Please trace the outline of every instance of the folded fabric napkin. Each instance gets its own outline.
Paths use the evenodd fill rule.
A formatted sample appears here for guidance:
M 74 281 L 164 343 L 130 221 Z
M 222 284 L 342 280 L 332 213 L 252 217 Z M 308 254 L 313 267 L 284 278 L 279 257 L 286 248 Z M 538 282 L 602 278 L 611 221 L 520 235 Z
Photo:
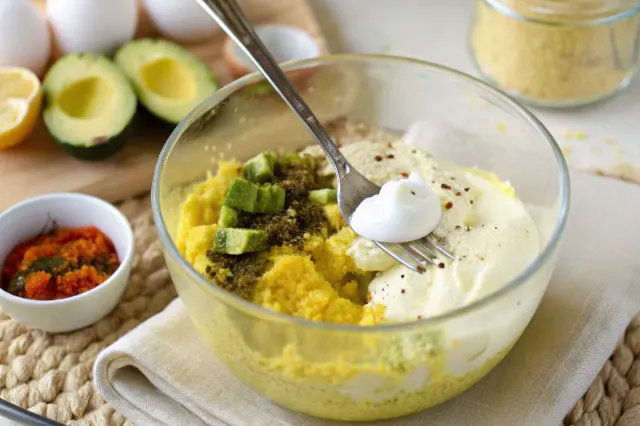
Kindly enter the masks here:
M 640 246 L 640 228 L 637 224 L 637 212 L 640 207 L 640 186 L 582 173 L 573 173 L 571 215 L 555 272 L 539 309 L 521 338 L 511 352 L 496 369 L 471 389 L 447 403 L 404 418 L 376 423 L 386 425 L 549 425 L 556 426 L 588 387 L 614 348 L 629 321 L 640 309 L 640 264 L 637 251 Z M 177 299 L 161 313 L 144 323 L 102 352 L 96 361 L 94 374 L 96 386 L 106 400 L 133 422 L 140 425 L 300 425 L 343 424 L 316 419 L 280 408 L 241 383 L 213 356 L 192 325 L 181 302 Z

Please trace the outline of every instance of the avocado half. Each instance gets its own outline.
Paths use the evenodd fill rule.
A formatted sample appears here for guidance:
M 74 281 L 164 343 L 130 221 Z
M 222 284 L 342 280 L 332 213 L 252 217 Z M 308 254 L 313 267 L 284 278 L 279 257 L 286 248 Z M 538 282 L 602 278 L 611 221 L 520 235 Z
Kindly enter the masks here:
M 162 120 L 175 125 L 181 121 L 201 102 L 216 91 L 218 87 L 216 80 L 208 65 L 198 57 L 179 45 L 165 40 L 151 39 L 136 39 L 122 46 L 115 55 L 115 63 L 121 69 L 131 82 L 137 94 L 141 104 L 152 114 Z
M 94 161 L 105 159 L 115 154 L 123 148 L 129 135 L 133 119 L 137 106 L 137 100 L 131 84 L 120 70 L 106 57 L 88 53 L 75 53 L 64 56 L 51 67 L 43 82 L 43 91 L 45 96 L 44 121 L 51 135 L 65 151 L 80 159 Z

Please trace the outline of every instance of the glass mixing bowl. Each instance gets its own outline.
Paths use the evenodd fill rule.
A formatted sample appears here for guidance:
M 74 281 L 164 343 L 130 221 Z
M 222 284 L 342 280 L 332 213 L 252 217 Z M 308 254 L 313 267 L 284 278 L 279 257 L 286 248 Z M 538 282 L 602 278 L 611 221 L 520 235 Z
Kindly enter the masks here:
M 438 65 L 412 59 L 373 55 L 338 55 L 285 64 L 285 68 L 322 123 L 343 118 L 362 121 L 391 131 L 404 132 L 413 122 L 426 120 L 433 124 L 433 154 L 465 166 L 476 166 L 495 172 L 504 180 L 509 180 L 537 223 L 542 238 L 539 256 L 512 281 L 485 298 L 450 313 L 410 323 L 369 326 L 345 325 L 314 322 L 269 311 L 223 290 L 200 275 L 180 254 L 175 243 L 179 210 L 189 186 L 204 179 L 207 173 L 216 169 L 216 160 L 233 158 L 242 161 L 266 149 L 295 150 L 314 143 L 309 133 L 261 76 L 252 74 L 225 86 L 195 109 L 174 131 L 160 155 L 153 182 L 152 197 L 154 217 L 168 267 L 179 294 L 200 334 L 209 344 L 216 356 L 242 381 L 283 407 L 319 417 L 351 421 L 393 418 L 431 407 L 462 393 L 489 372 L 503 359 L 530 321 L 549 282 L 566 221 L 569 202 L 569 177 L 561 151 L 551 135 L 531 113 L 501 92 L 472 77 Z

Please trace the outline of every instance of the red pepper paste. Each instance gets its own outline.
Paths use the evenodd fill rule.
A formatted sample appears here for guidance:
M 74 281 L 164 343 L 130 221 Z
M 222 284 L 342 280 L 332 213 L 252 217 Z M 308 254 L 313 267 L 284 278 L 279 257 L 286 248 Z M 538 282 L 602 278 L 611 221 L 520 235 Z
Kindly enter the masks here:
M 89 291 L 107 280 L 116 270 L 120 263 L 113 244 L 107 236 L 94 226 L 74 228 L 61 228 L 57 227 L 30 240 L 17 245 L 8 256 L 2 270 L 2 288 L 12 294 L 24 298 L 36 300 L 46 300 L 63 299 Z

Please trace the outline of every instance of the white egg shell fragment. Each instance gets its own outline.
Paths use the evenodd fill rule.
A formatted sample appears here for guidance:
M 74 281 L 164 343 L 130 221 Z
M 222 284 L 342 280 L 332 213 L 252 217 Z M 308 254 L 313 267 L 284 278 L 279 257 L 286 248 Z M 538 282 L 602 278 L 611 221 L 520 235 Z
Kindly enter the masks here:
M 287 26 L 270 24 L 256 26 L 255 30 L 258 36 L 277 61 L 281 63 L 292 60 L 297 60 L 311 58 L 319 56 L 321 52 L 320 46 L 316 40 L 307 32 L 298 28 Z M 251 61 L 236 43 L 229 38 L 226 39 L 224 48 L 223 55 L 227 64 L 234 75 L 238 76 L 258 70 Z
M 14 66 L 28 68 L 36 74 L 41 76 L 46 68 L 50 55 L 50 34 L 45 20 L 38 10 L 27 0 L 0 0 L 0 66 Z
M 46 4 L 46 14 L 52 28 L 56 40 L 63 54 L 74 52 L 90 52 L 98 54 L 109 55 L 113 53 L 123 44 L 133 39 L 138 24 L 138 6 L 136 0 L 48 0 Z
M 148 15 L 158 30 L 164 37 L 172 39 L 179 42 L 188 43 L 193 43 L 202 41 L 211 37 L 221 30 L 215 21 L 199 4 L 196 0 L 142 0 Z

